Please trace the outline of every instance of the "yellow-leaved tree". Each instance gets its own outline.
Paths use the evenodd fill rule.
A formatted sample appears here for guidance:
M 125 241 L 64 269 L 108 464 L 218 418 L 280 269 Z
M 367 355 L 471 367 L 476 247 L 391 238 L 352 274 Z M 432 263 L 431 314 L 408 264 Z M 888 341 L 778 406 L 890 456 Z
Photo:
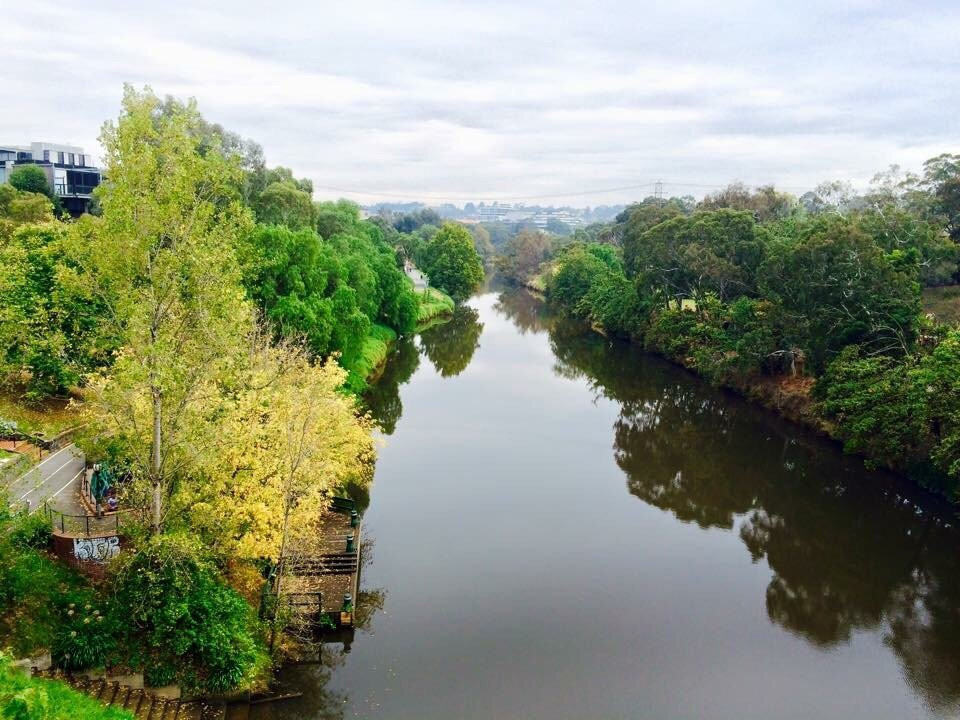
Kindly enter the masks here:
M 218 462 L 208 468 L 203 482 L 185 484 L 173 497 L 173 506 L 181 508 L 190 525 L 206 537 L 219 539 L 219 551 L 235 557 L 280 559 L 291 545 L 303 550 L 316 538 L 317 519 L 326 508 L 331 493 L 350 483 L 368 481 L 374 454 L 370 418 L 359 413 L 354 398 L 340 391 L 347 374 L 332 358 L 321 364 L 312 364 L 303 346 L 286 340 L 272 345 L 262 332 L 252 337 L 246 366 L 239 389 L 219 424 L 224 437 Z

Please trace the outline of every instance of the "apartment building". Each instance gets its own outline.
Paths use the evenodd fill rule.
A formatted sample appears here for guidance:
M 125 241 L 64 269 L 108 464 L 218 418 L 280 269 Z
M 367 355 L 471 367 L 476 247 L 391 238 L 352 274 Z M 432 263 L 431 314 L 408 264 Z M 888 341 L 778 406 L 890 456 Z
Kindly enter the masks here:
M 101 171 L 93 165 L 93 158 L 79 146 L 42 142 L 33 142 L 29 145 L 0 145 L 0 183 L 6 183 L 13 169 L 19 165 L 32 164 L 43 170 L 54 193 L 59 197 L 64 208 L 76 217 L 89 209 L 93 189 L 101 183 Z

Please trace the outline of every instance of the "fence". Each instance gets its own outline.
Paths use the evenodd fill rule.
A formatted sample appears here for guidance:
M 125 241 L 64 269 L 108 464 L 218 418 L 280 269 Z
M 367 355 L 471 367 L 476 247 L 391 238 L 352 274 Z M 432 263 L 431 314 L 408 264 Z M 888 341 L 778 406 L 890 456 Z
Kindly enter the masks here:
M 105 513 L 101 516 L 91 515 L 69 515 L 46 506 L 45 512 L 50 521 L 54 531 L 64 535 L 83 537 L 93 537 L 109 535 L 117 535 L 122 525 L 123 512 L 117 512 Z
M 331 499 L 330 507 L 335 511 L 344 512 L 348 513 L 356 509 L 356 503 L 351 499 L 337 496 L 333 496 Z
M 282 594 L 282 598 L 289 609 L 292 613 L 298 616 L 310 618 L 317 618 L 322 612 L 322 594 L 319 592 L 303 592 L 299 593 L 286 593 Z

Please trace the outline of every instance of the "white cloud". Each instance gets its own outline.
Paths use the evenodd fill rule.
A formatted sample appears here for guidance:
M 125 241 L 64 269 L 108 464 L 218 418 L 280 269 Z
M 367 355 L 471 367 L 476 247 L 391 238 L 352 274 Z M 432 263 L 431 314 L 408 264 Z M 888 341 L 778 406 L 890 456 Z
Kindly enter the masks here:
M 49 2 L 20 3 L 3 11 L 5 40 L 0 45 L 5 97 L 0 110 L 0 141 L 22 142 L 37 139 L 77 142 L 94 149 L 100 124 L 118 113 L 122 82 L 150 85 L 159 93 L 196 97 L 205 116 L 263 144 L 269 163 L 287 165 L 314 179 L 320 197 L 328 186 L 418 197 L 493 198 L 583 192 L 574 202 L 597 204 L 631 200 L 637 191 L 592 195 L 588 191 L 663 179 L 669 183 L 721 184 L 734 179 L 803 188 L 832 177 L 862 182 L 893 161 L 914 168 L 931 154 L 958 150 L 956 115 L 960 69 L 952 61 L 960 16 L 950 4 L 807 3 L 792 7 L 758 2 L 734 2 L 723 6 L 685 1 L 652 7 L 625 1 L 563 5 L 544 3 L 365 2 L 326 4 L 304 2 L 136 3 L 107 0 L 78 7 Z

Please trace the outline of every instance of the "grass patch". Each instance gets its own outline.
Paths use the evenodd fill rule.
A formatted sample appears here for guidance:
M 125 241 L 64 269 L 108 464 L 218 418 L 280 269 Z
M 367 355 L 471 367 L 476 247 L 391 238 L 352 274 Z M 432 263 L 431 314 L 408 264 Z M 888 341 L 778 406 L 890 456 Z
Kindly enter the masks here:
M 431 322 L 438 318 L 454 314 L 455 302 L 446 294 L 435 288 L 429 288 L 416 292 L 418 306 L 417 325 L 421 326 Z
M 64 683 L 58 681 L 32 677 L 12 666 L 10 658 L 0 654 L 0 712 L 4 717 L 19 718 L 44 718 L 48 720 L 134 720 L 133 713 L 116 707 L 106 708 L 95 700 L 74 690 Z
M 69 407 L 69 400 L 61 398 L 52 398 L 32 406 L 27 406 L 12 393 L 4 392 L 0 394 L 0 418 L 16 422 L 20 430 L 27 433 L 43 432 L 48 438 L 54 436 L 71 427 L 77 423 L 77 415 L 73 408 Z
M 361 392 L 366 389 L 368 380 L 374 378 L 384 365 L 393 345 L 397 338 L 397 333 L 392 329 L 384 325 L 374 324 L 370 333 L 364 340 L 359 357 L 353 367 L 348 378 L 347 387 L 354 392 Z
M 85 603 L 93 595 L 85 582 L 77 573 L 55 561 L 44 549 L 49 541 L 49 525 L 42 516 L 11 515 L 3 510 L 0 514 L 0 623 L 0 647 L 8 647 L 18 656 L 34 655 L 54 647 L 58 634 L 62 629 L 69 603 Z
M 922 296 L 924 311 L 933 314 L 939 322 L 955 325 L 960 324 L 960 285 L 924 288 Z

